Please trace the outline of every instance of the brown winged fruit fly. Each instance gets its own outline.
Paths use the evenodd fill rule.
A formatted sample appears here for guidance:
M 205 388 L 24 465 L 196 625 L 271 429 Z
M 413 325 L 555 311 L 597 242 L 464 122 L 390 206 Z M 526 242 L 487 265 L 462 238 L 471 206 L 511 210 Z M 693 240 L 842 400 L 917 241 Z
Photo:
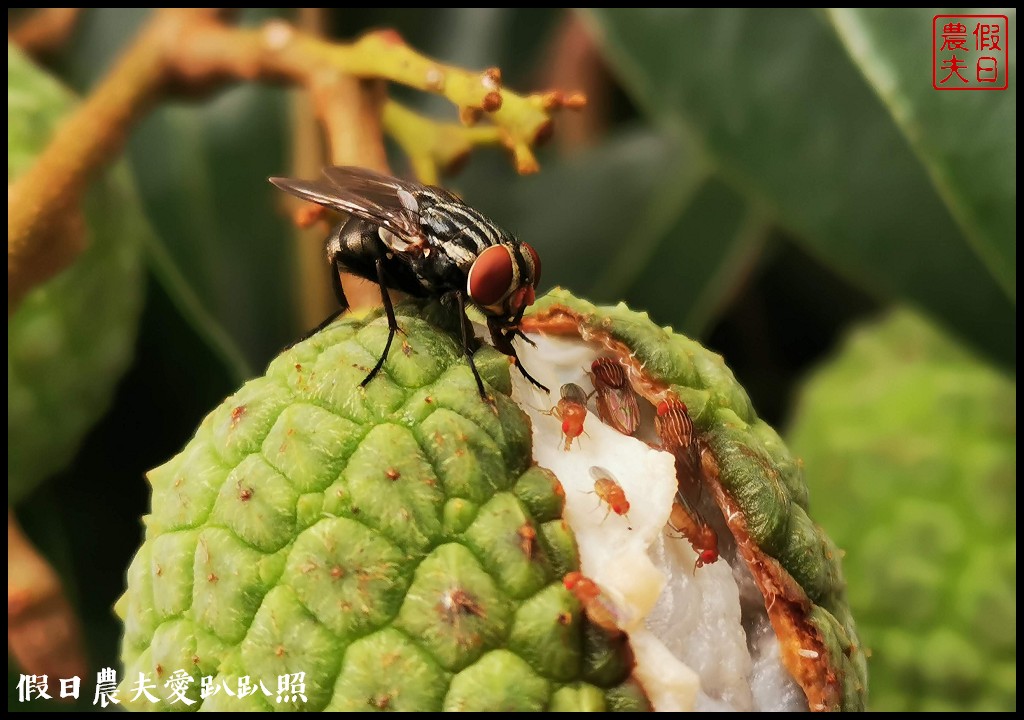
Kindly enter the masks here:
M 677 493 L 677 498 L 673 503 L 669 518 L 669 525 L 689 541 L 696 555 L 694 570 L 717 561 L 719 557 L 717 534 L 696 511 L 691 508 L 681 494 Z
M 584 433 L 584 423 L 587 412 L 586 406 L 587 396 L 581 387 L 573 383 L 563 384 L 560 390 L 561 397 L 556 406 L 544 414 L 551 415 L 562 421 L 561 427 L 564 440 L 564 450 L 570 450 L 572 441 Z
M 655 427 L 665 449 L 671 452 L 684 451 L 689 454 L 693 438 L 693 425 L 688 413 L 687 405 L 676 398 L 668 398 L 658 403 L 655 421 Z
M 637 397 L 628 381 L 625 368 L 615 359 L 608 357 L 595 359 L 590 367 L 597 398 L 597 406 L 598 414 L 602 421 L 611 426 L 619 432 L 631 436 L 635 434 L 640 424 L 640 418 Z
M 600 597 L 601 593 L 600 589 L 595 582 L 578 571 L 572 571 L 563 577 L 563 584 L 577 599 L 591 623 L 609 632 L 618 633 L 619 631 L 614 612 Z
M 628 523 L 628 514 L 630 506 L 624 490 L 608 470 L 598 466 L 592 466 L 589 473 L 594 480 L 594 493 L 609 507 L 605 517 L 612 512 L 620 516 L 625 517 Z

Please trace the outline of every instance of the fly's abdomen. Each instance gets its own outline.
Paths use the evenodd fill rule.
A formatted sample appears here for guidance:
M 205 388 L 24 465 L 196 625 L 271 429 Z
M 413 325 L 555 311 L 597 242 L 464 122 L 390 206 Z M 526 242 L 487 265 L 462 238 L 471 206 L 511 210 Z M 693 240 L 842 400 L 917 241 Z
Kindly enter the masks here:
M 384 260 L 386 285 L 414 297 L 425 297 L 430 294 L 430 289 L 424 285 L 416 271 L 405 258 L 393 255 L 380 238 L 378 226 L 367 221 L 353 217 L 338 226 L 329 237 L 326 244 L 326 250 L 329 262 L 335 263 L 344 271 L 377 283 L 376 263 L 379 258 Z
M 325 248 L 328 261 L 337 264 L 347 272 L 371 280 L 376 280 L 375 261 L 383 256 L 386 249 L 377 236 L 377 228 L 365 221 L 355 218 L 351 218 L 336 227 L 327 240 Z

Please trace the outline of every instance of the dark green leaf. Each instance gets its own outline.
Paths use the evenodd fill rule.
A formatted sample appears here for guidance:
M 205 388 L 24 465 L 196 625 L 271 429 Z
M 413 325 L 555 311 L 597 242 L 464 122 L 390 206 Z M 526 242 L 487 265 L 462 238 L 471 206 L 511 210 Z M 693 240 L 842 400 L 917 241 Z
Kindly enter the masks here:
M 624 298 L 631 306 L 648 309 L 654 321 L 671 324 L 677 330 L 693 335 L 702 335 L 728 302 L 761 253 L 768 226 L 765 214 L 754 208 L 729 186 L 717 179 L 710 179 L 696 192 L 657 245 L 642 257 L 641 271 L 624 293 Z
M 670 126 L 684 125 L 699 138 L 723 177 L 750 197 L 763 201 L 788 229 L 834 267 L 881 297 L 904 297 L 922 307 L 1006 363 L 1015 357 L 1015 310 L 1012 302 L 969 245 L 915 155 L 885 109 L 854 66 L 826 22 L 808 10 L 599 10 L 591 12 L 611 59 L 632 94 L 653 117 Z M 930 39 L 922 49 L 930 53 Z
M 1012 81 L 1004 92 L 939 92 L 921 78 L 929 77 L 931 54 L 923 50 L 922 35 L 932 27 L 934 9 L 831 9 L 828 15 L 846 48 L 884 103 L 931 176 L 932 181 L 969 241 L 1010 298 L 1015 302 L 1016 260 L 1016 180 L 1015 153 L 1016 85 Z M 1016 78 L 1015 46 L 1010 44 L 1009 78 Z M 1009 10 L 1011 25 L 1015 25 L 1015 11 Z M 972 67 L 976 56 L 968 55 Z
M 232 338 L 223 327 L 208 311 L 163 244 L 159 242 L 154 234 L 149 234 L 145 237 L 147 256 L 151 270 L 162 286 L 181 317 L 191 326 L 198 338 L 205 342 L 211 352 L 221 362 L 234 384 L 239 385 L 253 375 L 252 368 Z
M 544 286 L 557 284 L 600 299 L 612 299 L 611 284 L 620 290 L 628 287 L 643 268 L 616 261 L 638 244 L 655 247 L 703 176 L 702 166 L 677 142 L 662 134 L 647 130 L 623 133 L 588 152 L 561 160 L 549 159 L 541 173 L 483 187 L 466 182 L 468 199 L 536 248 L 544 260 Z M 462 187 L 458 178 L 453 185 Z
M 559 284 L 601 301 L 614 302 L 621 299 L 648 310 L 656 320 L 695 334 L 704 331 L 737 287 L 738 281 L 759 254 L 766 214 L 752 210 L 749 202 L 720 180 L 708 179 L 705 162 L 686 140 L 650 130 L 633 130 L 620 133 L 590 151 L 561 160 L 549 159 L 540 175 L 483 186 L 467 182 L 468 198 L 536 247 L 544 260 L 544 285 Z

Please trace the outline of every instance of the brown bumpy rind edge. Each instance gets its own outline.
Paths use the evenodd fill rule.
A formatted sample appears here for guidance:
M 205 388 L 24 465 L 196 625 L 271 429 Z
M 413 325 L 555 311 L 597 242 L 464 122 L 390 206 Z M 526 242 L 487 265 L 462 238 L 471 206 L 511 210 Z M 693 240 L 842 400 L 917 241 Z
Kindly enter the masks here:
M 603 346 L 626 363 L 635 389 L 653 404 L 673 395 L 687 404 L 697 435 L 710 452 L 703 454 L 703 475 L 735 540 L 738 554 L 744 559 L 765 598 L 766 609 L 779 640 L 784 665 L 805 692 L 811 710 L 864 710 L 867 690 L 866 662 L 846 600 L 838 549 L 807 514 L 808 499 L 800 459 L 793 458 L 776 432 L 757 417 L 748 396 L 720 357 L 689 338 L 654 324 L 646 314 L 631 311 L 624 305 L 597 307 L 557 288 L 539 300 L 523 323 L 524 331 L 576 336 Z

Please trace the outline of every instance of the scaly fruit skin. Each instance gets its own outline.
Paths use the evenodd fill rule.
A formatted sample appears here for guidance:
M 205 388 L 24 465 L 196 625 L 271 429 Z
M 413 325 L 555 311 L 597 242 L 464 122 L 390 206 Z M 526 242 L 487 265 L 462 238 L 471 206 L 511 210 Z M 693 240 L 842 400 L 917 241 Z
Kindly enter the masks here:
M 792 456 L 777 433 L 757 417 L 748 396 L 720 357 L 689 338 L 653 324 L 645 313 L 636 313 L 622 304 L 612 307 L 597 307 L 558 288 L 537 301 L 527 322 L 540 329 L 563 315 L 580 328 L 585 337 L 606 338 L 627 347 L 649 380 L 680 398 L 686 404 L 697 433 L 710 448 L 718 466 L 718 478 L 727 500 L 742 513 L 742 526 L 729 521 L 734 533 L 745 531 L 754 544 L 747 561 L 768 565 L 773 558 L 786 572 L 777 581 L 791 589 L 778 595 L 790 607 L 771 616 L 781 637 L 781 623 L 792 624 L 795 633 L 819 643 L 828 654 L 827 668 L 822 672 L 821 663 L 798 644 L 783 643 L 784 662 L 807 692 L 808 686 L 827 686 L 823 695 L 810 698 L 813 709 L 863 710 L 867 687 L 866 661 L 846 599 L 839 552 L 825 533 L 808 516 L 808 496 L 801 461 Z
M 631 663 L 627 650 L 580 617 L 580 607 L 559 580 L 579 566 L 575 540 L 562 519 L 561 487 L 549 473 L 533 466 L 528 419 L 511 400 L 508 359 L 484 344 L 476 354 L 477 367 L 497 395 L 494 410 L 481 402 L 455 337 L 458 327 L 434 307 L 408 302 L 397 307 L 403 342 L 392 350 L 381 376 L 362 390 L 359 384 L 382 350 L 388 332 L 380 313 L 342 320 L 276 358 L 265 376 L 249 383 L 206 418 L 183 452 L 148 475 L 153 487 L 153 514 L 146 518 L 146 538 L 128 573 L 128 589 L 116 608 L 125 621 L 123 697 L 131 708 L 152 708 L 148 701 L 132 702 L 129 690 L 142 672 L 161 687 L 179 668 L 233 688 L 242 677 L 272 682 L 283 673 L 306 672 L 306 709 L 633 709 L 647 707 L 642 691 L 629 678 Z M 773 430 L 758 420 L 745 393 L 717 355 L 623 307 L 599 308 L 557 290 L 538 302 L 530 320 L 541 325 L 546 314 L 572 313 L 572 327 L 619 342 L 643 365 L 648 381 L 683 398 L 716 463 L 709 472 L 743 557 L 758 578 L 787 663 L 816 709 L 862 709 L 866 684 L 864 660 L 845 601 L 837 550 L 806 515 L 807 495 L 800 468 Z M 240 700 L 221 691 L 203 702 L 203 709 L 281 708 L 261 692 Z
M 122 700 L 132 709 L 181 708 L 183 703 L 132 701 L 134 683 L 143 672 L 166 698 L 165 684 L 173 672 L 184 669 L 194 680 L 187 695 L 202 709 L 411 710 L 646 709 L 649 704 L 630 678 L 631 661 L 621 639 L 610 639 L 588 624 L 561 578 L 579 565 L 574 536 L 561 519 L 563 500 L 557 480 L 532 464 L 530 427 L 526 416 L 507 396 L 511 389 L 507 359 L 486 345 L 476 353 L 477 367 L 494 392 L 495 408 L 482 403 L 451 327 L 443 331 L 423 318 L 431 312 L 410 301 L 395 308 L 403 331 L 379 376 L 364 389 L 358 385 L 383 349 L 388 327 L 380 314 L 344 319 L 278 356 L 263 377 L 249 382 L 209 415 L 182 453 L 148 474 L 154 492 L 143 545 L 128 570 L 128 589 L 116 608 L 124 619 Z M 306 702 L 276 703 L 278 676 L 304 672 Z M 239 699 L 224 692 L 246 676 L 270 690 Z M 199 677 L 211 675 L 221 691 L 200 702 Z
M 971 356 L 922 317 L 902 310 L 858 330 L 846 343 L 837 357 L 820 369 L 805 388 L 791 435 L 793 445 L 805 454 L 816 500 L 816 515 L 848 552 L 844 563 L 851 582 L 850 600 L 871 653 L 873 711 L 957 710 L 1016 710 L 1016 391 L 1015 382 Z
M 130 362 L 143 295 L 142 234 L 148 231 L 125 165 L 121 165 L 96 182 L 85 203 L 89 245 L 74 264 L 27 295 L 8 324 L 8 466 L 9 502 L 15 502 L 51 474 L 60 470 L 71 460 L 83 436 L 109 405 L 115 386 Z M 10 45 L 8 51 L 8 182 L 25 171 L 47 142 L 58 122 L 74 105 L 72 95 Z

